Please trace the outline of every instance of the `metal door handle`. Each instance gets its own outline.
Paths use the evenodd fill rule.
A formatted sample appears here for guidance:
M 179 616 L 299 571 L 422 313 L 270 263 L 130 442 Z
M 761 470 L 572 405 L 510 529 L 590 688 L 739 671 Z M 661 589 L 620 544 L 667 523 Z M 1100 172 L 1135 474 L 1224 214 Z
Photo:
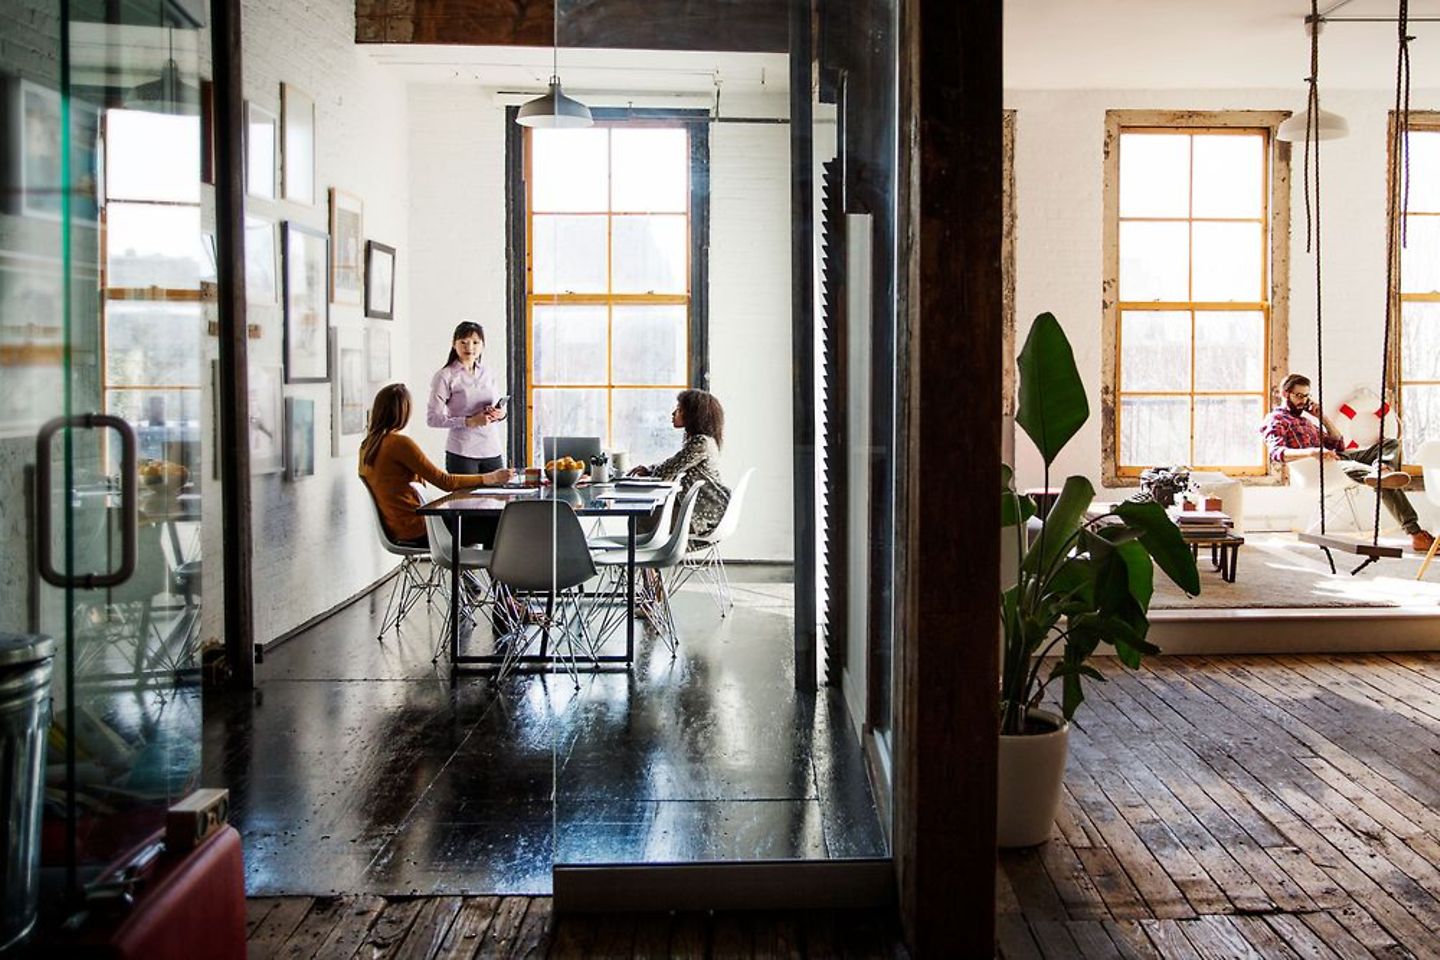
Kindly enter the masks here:
M 129 422 L 117 416 L 101 414 L 83 414 L 54 418 L 41 427 L 36 440 L 36 560 L 39 575 L 52 586 L 86 589 L 117 586 L 130 578 L 136 569 L 138 552 L 138 463 L 136 434 Z M 51 438 L 62 429 L 109 428 L 115 430 L 121 437 L 121 559 L 119 568 L 109 573 L 74 575 L 55 570 L 52 553 L 51 506 Z

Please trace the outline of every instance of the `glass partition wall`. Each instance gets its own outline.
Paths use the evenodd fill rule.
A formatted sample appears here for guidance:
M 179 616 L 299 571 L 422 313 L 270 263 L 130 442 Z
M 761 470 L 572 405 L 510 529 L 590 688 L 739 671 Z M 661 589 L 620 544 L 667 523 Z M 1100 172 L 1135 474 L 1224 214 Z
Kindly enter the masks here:
M 207 291 L 213 291 L 214 261 L 202 229 L 200 53 L 209 37 L 184 3 L 81 4 L 46 0 L 6 0 L 0 59 L 5 185 L 0 221 L 0 488 L 0 632 L 49 636 L 55 643 L 48 753 L 43 771 L 42 910 L 73 910 L 96 875 L 142 855 L 162 827 L 167 807 L 198 784 L 200 743 L 201 545 L 202 490 L 212 487 L 201 459 L 206 428 Z

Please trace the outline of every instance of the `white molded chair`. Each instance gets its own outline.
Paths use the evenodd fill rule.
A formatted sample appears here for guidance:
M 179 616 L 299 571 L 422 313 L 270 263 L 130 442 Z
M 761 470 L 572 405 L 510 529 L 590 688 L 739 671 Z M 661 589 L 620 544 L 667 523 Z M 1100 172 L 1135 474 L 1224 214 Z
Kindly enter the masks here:
M 382 545 L 386 551 L 401 558 L 401 565 L 394 579 L 377 640 L 383 642 L 384 635 L 393 627 L 398 635 L 401 623 L 413 606 L 423 596 L 428 604 L 432 603 L 434 591 L 439 588 L 438 571 L 433 567 L 422 577 L 419 562 L 431 555 L 428 547 L 400 544 L 393 539 L 386 528 L 376 500 L 368 484 L 362 481 L 372 502 L 377 533 Z
M 1440 440 L 1430 440 L 1423 443 L 1416 452 L 1416 462 L 1422 468 L 1426 499 L 1433 505 L 1440 506 Z M 1416 579 L 1422 579 L 1435 555 L 1440 539 L 1430 546 Z
M 489 592 L 477 576 L 487 569 L 492 559 L 492 551 L 472 546 L 461 545 L 457 562 L 452 536 L 443 518 L 428 514 L 424 519 L 427 531 L 428 551 L 439 582 L 448 586 L 448 573 L 457 563 L 460 568 L 462 629 L 467 619 L 473 629 L 473 610 L 481 604 Z M 449 614 L 452 607 L 445 589 L 445 616 L 432 653 L 432 662 L 438 661 L 449 636 Z M 422 503 L 428 503 L 432 498 L 427 487 L 417 481 L 410 484 Z
M 733 606 L 733 596 L 720 549 L 721 544 L 732 535 L 738 527 L 747 490 L 755 471 L 753 467 L 745 471 L 733 489 L 724 514 L 715 528 L 704 536 L 692 537 L 676 585 L 681 586 L 693 577 L 699 577 L 718 606 L 723 618 Z
M 689 539 L 689 529 L 701 485 L 695 484 L 685 496 L 680 506 L 678 520 L 662 545 L 636 553 L 635 570 L 656 570 L 660 575 L 659 596 L 643 595 L 637 590 L 637 603 L 644 605 L 641 610 L 657 628 L 673 659 L 677 654 L 679 638 L 669 598 L 677 586 L 672 575 L 670 583 L 666 584 L 666 574 L 679 568 L 684 562 Z M 610 549 L 597 552 L 594 557 L 595 564 L 603 571 L 610 572 L 610 604 L 623 610 L 625 599 L 621 591 L 624 580 L 620 574 L 627 566 L 627 551 Z M 619 619 L 606 618 L 599 632 L 602 638 Z
M 1360 531 L 1366 529 L 1357 500 L 1362 485 L 1351 479 L 1335 460 L 1324 460 L 1326 526 L 1328 530 L 1333 519 L 1348 520 L 1353 530 Z M 1302 491 L 1304 499 L 1311 507 L 1303 526 L 1296 528 L 1305 533 L 1319 532 L 1322 506 L 1318 503 L 1320 480 L 1320 460 L 1313 458 L 1288 461 L 1286 467 L 1292 488 Z

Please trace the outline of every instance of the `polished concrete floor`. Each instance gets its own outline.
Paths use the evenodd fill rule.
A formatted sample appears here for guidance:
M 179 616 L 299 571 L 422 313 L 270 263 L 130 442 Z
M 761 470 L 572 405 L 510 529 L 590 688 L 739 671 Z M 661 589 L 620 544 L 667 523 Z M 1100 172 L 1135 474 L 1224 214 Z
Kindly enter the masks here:
M 674 661 L 656 636 L 641 634 L 633 671 L 582 676 L 579 691 L 565 675 L 516 676 L 497 688 L 480 678 L 449 681 L 447 664 L 430 661 L 438 618 L 417 607 L 399 639 L 374 640 L 386 593 L 362 600 L 271 652 L 259 669 L 259 687 L 250 695 L 207 694 L 205 729 L 206 782 L 231 789 L 232 819 L 244 837 L 249 894 L 548 894 L 552 863 L 617 863 L 884 856 L 885 846 L 857 741 L 834 689 L 801 695 L 793 684 L 793 587 L 767 568 L 753 568 L 735 586 L 736 606 L 723 620 L 707 595 L 687 588 L 674 598 L 683 643 Z

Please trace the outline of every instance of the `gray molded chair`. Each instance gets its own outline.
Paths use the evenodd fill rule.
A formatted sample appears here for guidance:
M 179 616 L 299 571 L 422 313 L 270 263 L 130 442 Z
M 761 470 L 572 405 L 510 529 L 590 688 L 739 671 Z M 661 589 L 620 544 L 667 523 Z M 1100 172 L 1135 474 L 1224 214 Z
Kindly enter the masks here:
M 400 568 L 394 579 L 377 640 L 383 642 L 384 635 L 392 628 L 399 634 L 401 622 L 422 596 L 430 605 L 435 590 L 439 588 L 436 568 L 432 567 L 422 577 L 419 563 L 430 555 L 429 547 L 397 543 L 387 530 L 373 491 L 363 478 L 362 483 L 371 499 L 378 538 L 386 551 L 401 558 Z
M 637 551 L 651 549 L 661 546 L 669 537 L 677 497 L 671 496 L 666 499 L 662 507 L 659 519 L 653 530 L 646 536 L 637 535 L 636 544 Z M 592 550 L 628 550 L 628 534 L 624 535 L 613 535 L 593 536 L 588 540 Z
M 528 610 L 497 643 L 505 652 L 494 682 L 500 682 L 516 668 L 534 636 L 539 636 L 542 656 L 554 633 L 555 653 L 562 658 L 578 690 L 579 685 L 577 657 L 582 652 L 594 662 L 596 651 L 580 601 L 583 597 L 583 585 L 597 574 L 581 525 L 572 507 L 562 499 L 516 500 L 506 505 L 500 517 L 488 573 L 496 585 L 521 601 L 543 596 L 545 611 Z
M 462 628 L 467 620 L 473 630 L 473 610 L 485 602 L 490 592 L 482 579 L 483 573 L 490 564 L 493 552 L 479 547 L 462 545 L 459 552 L 458 565 L 461 571 L 461 606 Z M 424 518 L 427 532 L 427 550 L 440 583 L 448 587 L 448 572 L 457 564 L 452 538 L 443 518 L 427 514 Z M 447 592 L 442 587 L 442 593 L 446 594 L 445 613 L 441 630 L 432 653 L 432 662 L 438 662 L 449 635 L 449 616 L 451 608 Z M 411 486 L 423 504 L 432 499 L 428 487 L 413 481 Z M 469 629 L 461 629 L 468 637 Z
M 753 467 L 746 470 L 732 491 L 724 513 L 715 528 L 706 535 L 692 538 L 681 569 L 675 581 L 676 588 L 682 586 L 693 577 L 698 577 L 719 607 L 722 618 L 733 606 L 733 595 L 719 546 L 733 534 L 738 527 L 747 490 L 755 471 Z
M 660 574 L 658 594 L 636 595 L 642 614 L 655 626 L 673 657 L 677 655 L 679 639 L 670 599 L 674 586 L 673 576 L 667 584 L 667 575 L 679 568 L 684 560 L 688 546 L 689 531 L 701 485 L 695 484 L 686 494 L 680 506 L 678 520 L 663 543 L 656 547 L 642 551 L 637 550 L 635 564 L 637 570 L 654 570 Z M 606 550 L 595 555 L 595 563 L 611 574 L 609 599 L 623 608 L 624 598 L 622 591 L 623 579 L 621 575 L 627 564 L 626 551 Z M 600 630 L 603 636 L 614 624 L 608 619 Z

